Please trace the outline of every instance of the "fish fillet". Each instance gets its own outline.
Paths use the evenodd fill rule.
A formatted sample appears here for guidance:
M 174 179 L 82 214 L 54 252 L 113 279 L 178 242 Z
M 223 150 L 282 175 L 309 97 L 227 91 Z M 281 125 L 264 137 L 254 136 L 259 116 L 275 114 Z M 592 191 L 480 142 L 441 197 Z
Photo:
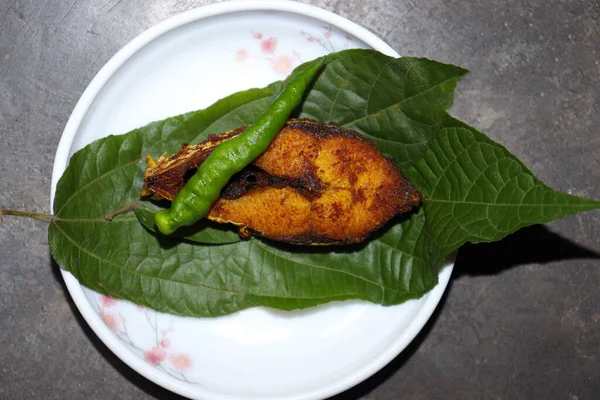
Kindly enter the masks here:
M 334 125 L 304 119 L 289 121 L 279 133 L 265 152 L 246 169 L 232 179 L 222 192 L 220 199 L 212 206 L 207 218 L 220 223 L 231 223 L 240 227 L 241 234 L 254 234 L 285 242 L 301 244 L 347 244 L 360 242 L 396 215 L 409 212 L 421 204 L 422 196 L 402 174 L 394 161 L 384 156 L 371 141 L 357 133 Z M 244 127 L 224 134 L 211 136 L 207 141 L 191 146 L 185 146 L 172 157 L 161 157 L 157 162 L 148 157 L 143 195 L 152 195 L 171 200 L 185 183 L 185 179 L 208 155 L 216 145 L 243 132 Z

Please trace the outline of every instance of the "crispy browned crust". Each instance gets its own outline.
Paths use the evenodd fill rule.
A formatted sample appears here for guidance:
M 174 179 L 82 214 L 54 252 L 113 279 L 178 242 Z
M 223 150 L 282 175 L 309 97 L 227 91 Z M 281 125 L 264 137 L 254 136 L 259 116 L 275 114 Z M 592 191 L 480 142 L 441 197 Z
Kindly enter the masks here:
M 394 161 L 384 157 L 372 142 L 355 132 L 334 125 L 308 120 L 291 120 L 281 131 L 265 152 L 253 162 L 253 167 L 246 170 L 229 183 L 207 217 L 216 222 L 236 224 L 245 233 L 251 232 L 279 241 L 302 244 L 346 244 L 359 242 L 399 213 L 409 212 L 421 203 L 423 197 L 402 174 Z M 163 160 L 147 170 L 146 191 L 171 200 L 182 186 L 185 175 L 205 159 L 216 144 L 241 132 L 236 130 L 194 146 L 186 146 L 173 157 Z M 183 165 L 187 170 L 180 170 Z
M 152 195 L 156 198 L 160 198 L 172 200 L 185 184 L 186 179 L 210 154 L 217 145 L 242 133 L 246 129 L 243 127 L 217 135 L 210 135 L 206 141 L 193 145 L 184 144 L 180 150 L 175 154 L 169 157 L 164 154 L 158 159 L 154 161 L 148 154 L 146 157 L 146 169 L 144 177 L 145 184 L 142 190 L 141 197 Z

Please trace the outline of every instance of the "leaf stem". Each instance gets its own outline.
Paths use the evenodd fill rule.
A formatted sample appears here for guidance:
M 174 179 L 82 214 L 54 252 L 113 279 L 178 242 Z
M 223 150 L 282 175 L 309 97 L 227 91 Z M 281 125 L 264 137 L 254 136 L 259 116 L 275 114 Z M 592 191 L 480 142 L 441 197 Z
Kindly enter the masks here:
M 15 210 L 0 209 L 0 225 L 3 221 L 2 216 L 7 215 L 16 216 L 20 216 L 28 218 L 32 218 L 43 222 L 50 223 L 55 222 L 58 218 L 52 214 L 48 214 L 31 212 Z
M 107 214 L 103 217 L 108 221 L 112 221 L 114 217 L 134 210 L 135 209 L 139 206 L 140 202 L 139 200 L 135 200 L 130 203 Z

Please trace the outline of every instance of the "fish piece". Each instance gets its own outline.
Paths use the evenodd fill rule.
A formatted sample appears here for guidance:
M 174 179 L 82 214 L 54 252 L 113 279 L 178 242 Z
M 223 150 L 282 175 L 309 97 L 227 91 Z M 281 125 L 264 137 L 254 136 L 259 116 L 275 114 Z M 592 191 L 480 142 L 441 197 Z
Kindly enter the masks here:
M 206 217 L 219 223 L 231 223 L 239 226 L 242 234 L 254 234 L 285 242 L 301 244 L 343 244 L 358 243 L 399 213 L 407 213 L 421 204 L 422 196 L 402 174 L 394 161 L 384 156 L 370 140 L 353 131 L 335 125 L 308 120 L 290 120 L 262 155 L 248 168 L 232 179 Z M 160 160 L 146 171 L 146 191 L 171 200 L 176 194 L 175 188 L 183 186 L 185 174 L 197 167 L 196 161 L 205 158 L 219 140 L 212 138 L 210 142 L 186 147 L 172 157 Z M 237 130 L 216 137 L 231 137 Z M 182 164 L 187 170 L 181 169 Z

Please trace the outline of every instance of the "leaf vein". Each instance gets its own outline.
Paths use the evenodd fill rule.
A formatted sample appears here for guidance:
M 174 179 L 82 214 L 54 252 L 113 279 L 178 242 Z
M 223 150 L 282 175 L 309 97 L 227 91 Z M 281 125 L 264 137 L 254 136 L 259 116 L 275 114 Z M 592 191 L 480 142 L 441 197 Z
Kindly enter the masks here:
M 60 213 L 69 202 L 79 193 L 94 183 L 103 178 L 110 175 L 115 172 L 127 167 L 140 161 L 141 157 L 137 158 L 117 167 L 112 169 L 108 171 L 103 174 L 99 175 L 86 184 L 80 187 L 74 192 L 72 194 L 63 204 L 56 214 L 58 217 Z
M 457 77 L 452 77 L 433 86 L 420 92 L 414 94 L 408 97 L 406 97 L 396 103 L 392 104 L 391 105 L 381 109 L 376 112 L 370 113 L 362 117 L 356 119 L 352 121 L 342 124 L 343 127 L 347 127 L 350 125 L 355 124 L 359 121 L 372 117 L 376 114 L 385 111 L 389 110 L 395 107 L 399 107 L 400 105 L 405 103 L 413 98 L 426 93 L 444 84 L 453 80 L 457 79 Z
M 220 292 L 228 292 L 237 294 L 241 294 L 239 292 L 232 290 L 222 289 L 216 288 L 200 283 L 191 283 L 179 281 L 174 280 L 170 281 L 163 278 L 151 276 L 126 267 L 110 261 L 96 254 L 89 251 L 81 246 L 63 230 L 57 225 L 59 224 L 54 224 L 57 229 L 61 232 L 66 239 L 68 239 L 81 253 L 81 251 L 87 254 L 91 257 L 99 261 L 107 264 L 117 268 L 122 271 L 126 272 L 146 278 L 152 280 L 154 280 L 160 283 L 161 281 L 174 282 L 183 285 L 194 287 L 198 287 L 199 286 L 207 289 Z

